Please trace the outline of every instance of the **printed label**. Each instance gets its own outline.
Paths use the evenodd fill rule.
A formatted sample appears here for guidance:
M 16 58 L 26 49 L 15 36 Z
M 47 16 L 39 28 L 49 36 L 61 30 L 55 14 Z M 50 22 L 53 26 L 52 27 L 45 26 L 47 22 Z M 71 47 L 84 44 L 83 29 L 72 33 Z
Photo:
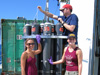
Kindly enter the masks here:
M 50 30 L 49 26 L 45 27 L 44 26 L 44 31 L 50 31 Z
M 36 30 L 36 28 L 34 26 L 32 29 L 32 32 L 35 32 Z
M 63 32 L 63 28 L 61 26 L 59 30 L 61 32 Z

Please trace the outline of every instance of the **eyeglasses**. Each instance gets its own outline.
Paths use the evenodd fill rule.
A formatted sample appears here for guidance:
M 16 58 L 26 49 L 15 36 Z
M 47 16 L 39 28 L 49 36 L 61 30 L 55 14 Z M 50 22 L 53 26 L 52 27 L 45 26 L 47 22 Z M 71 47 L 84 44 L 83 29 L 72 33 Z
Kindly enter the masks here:
M 27 43 L 27 45 L 34 45 L 34 43 Z

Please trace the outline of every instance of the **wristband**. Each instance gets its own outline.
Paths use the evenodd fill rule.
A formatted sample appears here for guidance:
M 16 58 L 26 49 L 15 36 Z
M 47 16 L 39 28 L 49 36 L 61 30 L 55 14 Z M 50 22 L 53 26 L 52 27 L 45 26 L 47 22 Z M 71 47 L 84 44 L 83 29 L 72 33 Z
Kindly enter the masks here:
M 63 22 L 62 24 L 63 26 L 65 22 Z

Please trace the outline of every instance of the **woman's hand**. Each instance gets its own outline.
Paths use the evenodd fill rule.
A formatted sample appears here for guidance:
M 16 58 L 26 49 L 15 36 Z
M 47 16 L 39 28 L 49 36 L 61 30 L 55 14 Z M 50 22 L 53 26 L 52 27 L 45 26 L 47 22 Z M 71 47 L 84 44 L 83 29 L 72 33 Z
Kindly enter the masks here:
M 40 35 L 36 35 L 36 39 L 38 44 L 40 44 L 41 39 Z
M 48 58 L 49 63 L 53 65 L 53 61 L 51 56 L 49 60 Z

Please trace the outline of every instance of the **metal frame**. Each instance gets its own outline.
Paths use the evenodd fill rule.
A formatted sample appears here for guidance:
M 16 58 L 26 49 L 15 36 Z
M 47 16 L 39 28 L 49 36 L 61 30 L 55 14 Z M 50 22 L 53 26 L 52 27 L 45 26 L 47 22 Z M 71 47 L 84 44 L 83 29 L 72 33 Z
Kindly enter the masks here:
M 55 39 L 57 38 L 58 39 L 67 39 L 68 36 L 64 36 L 60 35 L 61 36 L 53 35 L 55 36 L 45 35 L 40 35 L 41 38 L 47 38 L 50 39 L 48 38 Z M 22 39 L 32 38 L 36 38 L 36 35 L 32 35 L 28 36 L 22 36 Z

